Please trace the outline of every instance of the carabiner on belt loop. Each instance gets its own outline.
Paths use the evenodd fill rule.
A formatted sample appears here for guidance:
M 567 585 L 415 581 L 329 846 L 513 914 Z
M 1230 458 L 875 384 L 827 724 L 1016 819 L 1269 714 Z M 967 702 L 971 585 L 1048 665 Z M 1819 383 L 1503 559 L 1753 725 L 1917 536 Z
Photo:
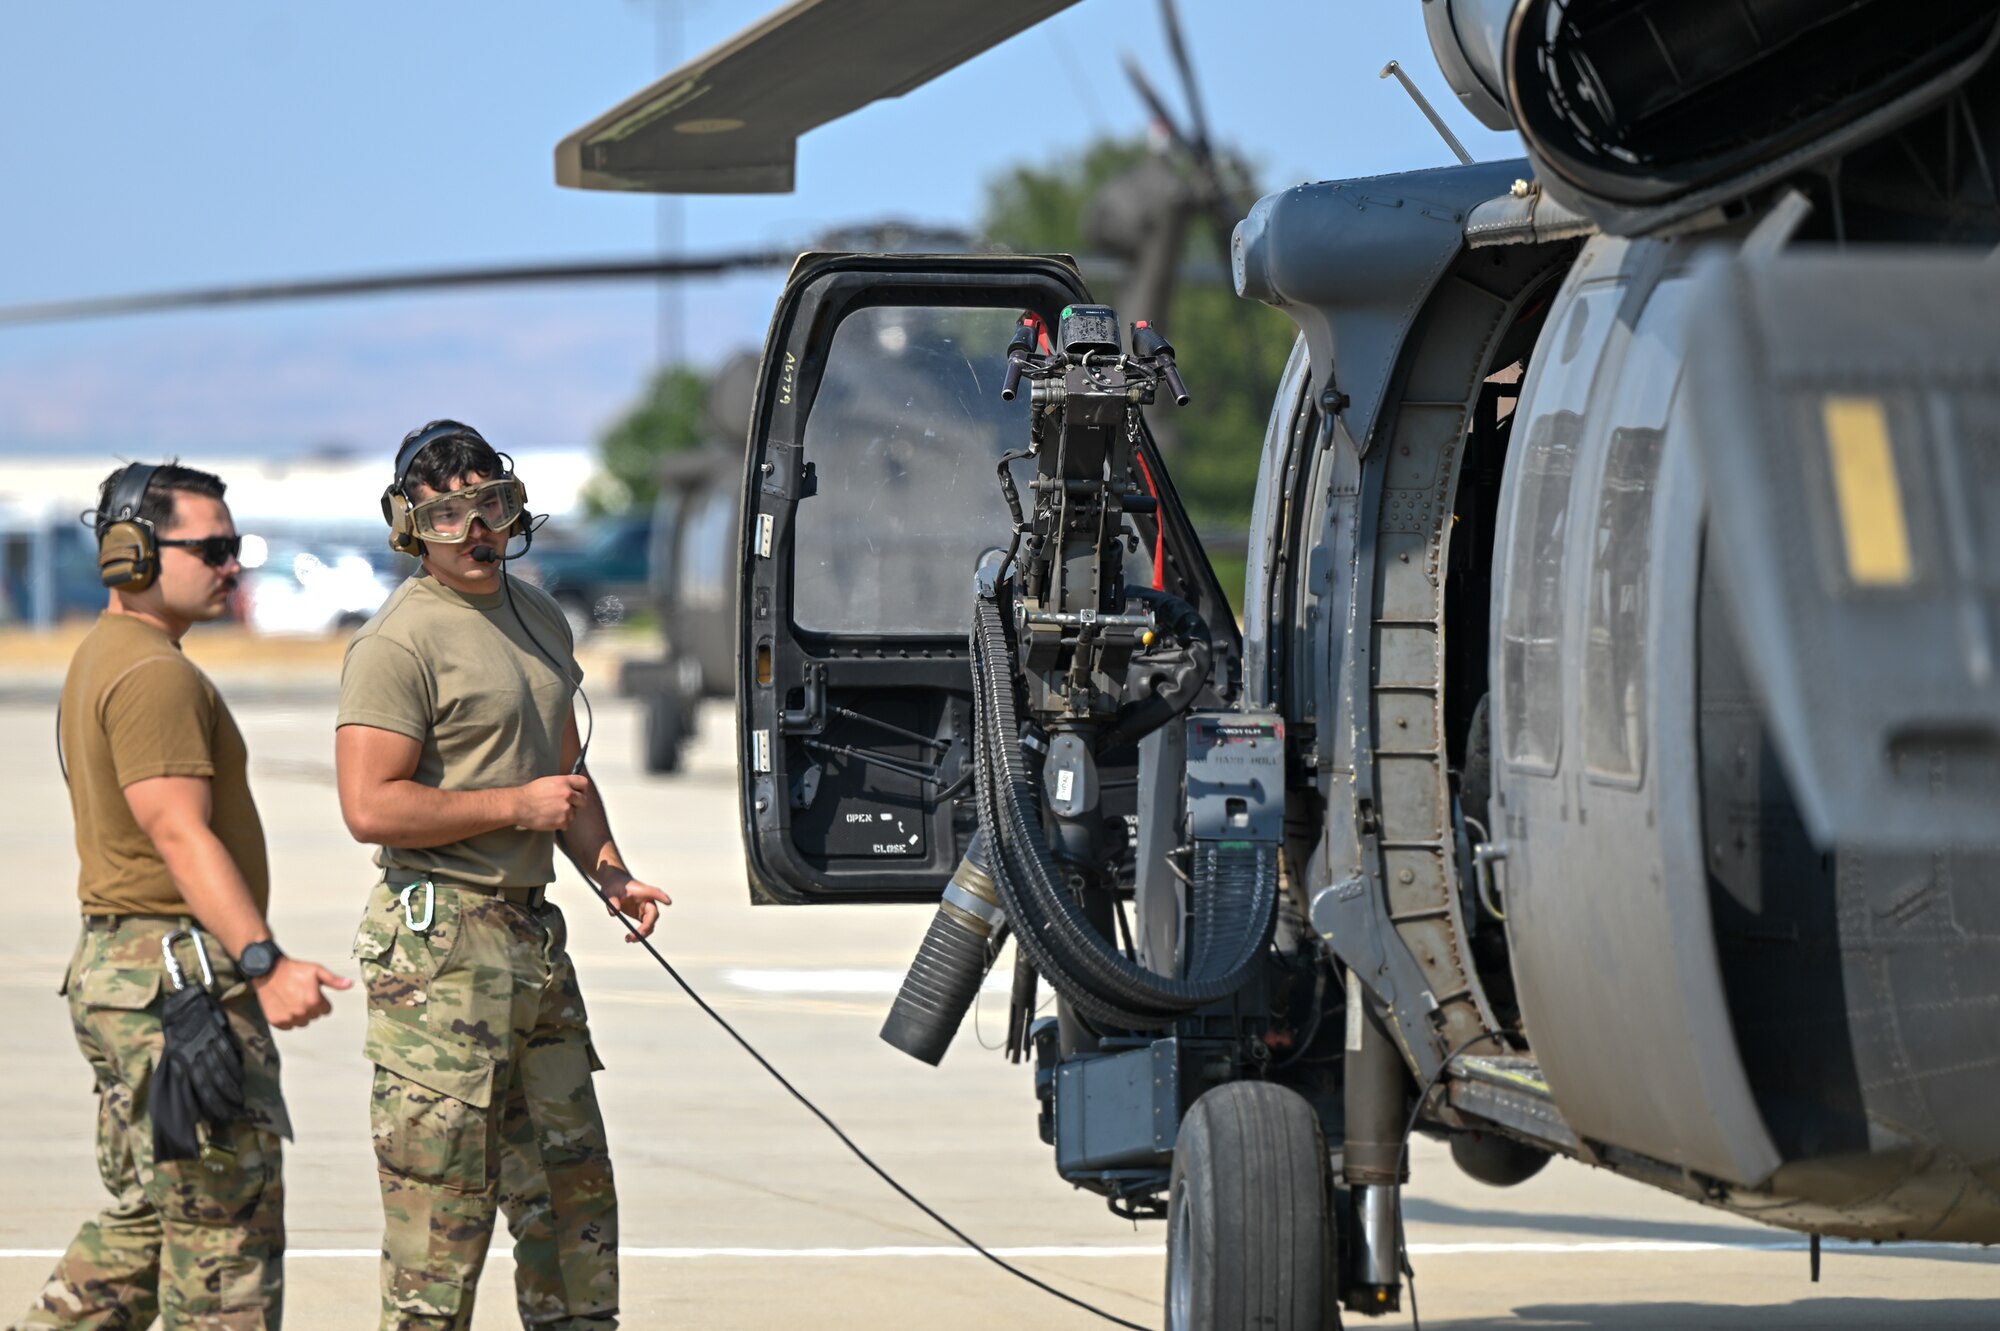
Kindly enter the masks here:
M 427 877 L 410 884 L 401 890 L 400 896 L 404 909 L 407 926 L 414 932 L 421 934 L 426 932 L 434 921 L 435 898 L 435 887 L 433 882 Z M 413 895 L 420 886 L 425 892 L 425 902 L 422 920 L 417 919 L 413 905 Z
M 200 932 L 191 927 L 184 926 L 170 931 L 162 938 L 161 947 L 165 969 L 175 992 L 186 988 L 186 978 L 174 952 L 174 943 L 183 938 L 192 938 L 199 963 L 205 989 L 213 989 L 214 977 L 210 961 Z

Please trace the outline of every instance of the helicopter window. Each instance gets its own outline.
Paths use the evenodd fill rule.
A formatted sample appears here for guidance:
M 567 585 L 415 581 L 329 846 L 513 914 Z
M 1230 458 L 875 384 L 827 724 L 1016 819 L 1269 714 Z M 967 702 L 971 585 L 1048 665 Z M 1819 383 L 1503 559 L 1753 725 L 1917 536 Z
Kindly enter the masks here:
M 1575 412 L 1559 411 L 1538 416 L 1527 441 L 1503 646 L 1506 686 L 1505 733 L 1509 760 L 1519 766 L 1554 772 L 1560 753 L 1560 675 L 1565 541 L 1571 484 L 1584 417 Z
M 824 633 L 962 635 L 968 623 L 973 571 L 982 553 L 1005 545 L 1011 524 L 994 470 L 997 457 L 1029 442 L 1028 393 L 1008 404 L 999 397 L 1006 352 L 1019 309 L 874 306 L 850 313 L 835 332 L 822 378 L 805 423 L 802 451 L 815 468 L 818 492 L 800 502 L 795 528 L 794 621 L 801 630 Z
M 1607 329 L 1622 288 L 1600 283 L 1580 291 L 1566 316 L 1560 352 L 1538 370 L 1529 408 L 1533 415 L 1521 458 L 1502 631 L 1502 734 L 1507 761 L 1522 769 L 1550 775 L 1558 769 L 1562 731 L 1562 630 L 1572 482 L 1592 383 Z
M 1618 385 L 1619 419 L 1627 423 L 1612 431 L 1597 505 L 1584 658 L 1584 740 L 1586 765 L 1593 775 L 1618 783 L 1638 782 L 1644 767 L 1648 584 L 1652 554 L 1652 509 L 1668 415 L 1679 378 L 1687 281 L 1676 279 L 1662 283 L 1650 296 L 1636 328 Z
M 1642 772 L 1645 740 L 1645 661 L 1652 502 L 1664 430 L 1641 427 L 1614 429 L 1598 506 L 1585 659 L 1584 702 L 1586 763 L 1594 775 L 1635 782 Z

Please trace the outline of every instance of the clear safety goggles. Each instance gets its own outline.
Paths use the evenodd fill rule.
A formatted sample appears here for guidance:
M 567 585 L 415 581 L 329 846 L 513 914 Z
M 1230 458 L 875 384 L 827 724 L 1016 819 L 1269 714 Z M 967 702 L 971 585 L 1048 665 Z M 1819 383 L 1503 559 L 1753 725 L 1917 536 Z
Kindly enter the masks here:
M 525 487 L 513 477 L 503 477 L 447 493 L 414 505 L 409 512 L 415 536 L 422 541 L 453 545 L 468 538 L 473 517 L 491 534 L 502 535 L 522 516 L 525 508 Z

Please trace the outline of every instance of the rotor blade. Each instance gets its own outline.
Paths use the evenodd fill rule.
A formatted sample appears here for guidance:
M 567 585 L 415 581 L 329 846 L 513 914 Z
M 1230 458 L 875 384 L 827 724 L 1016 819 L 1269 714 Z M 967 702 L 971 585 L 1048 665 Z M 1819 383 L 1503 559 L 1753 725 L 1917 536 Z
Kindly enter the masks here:
M 1123 58 L 1124 70 L 1153 119 L 1160 123 L 1177 146 L 1195 157 L 1197 148 L 1175 120 L 1163 101 L 1135 60 L 1128 54 Z
M 277 283 L 238 285 L 37 303 L 0 307 L 0 327 L 72 321 L 109 316 L 410 291 L 430 291 L 484 287 L 716 275 L 744 269 L 788 267 L 796 260 L 795 250 L 771 250 L 670 258 L 562 262 L 449 270 L 430 270 Z
M 878 100 L 901 96 L 1075 2 L 1068 0 L 798 0 L 673 72 L 562 140 L 555 152 L 556 183 L 570 187 L 679 193 L 785 193 L 793 190 L 798 139 L 808 131 Z M 991 109 L 1002 119 L 1015 109 L 1012 104 Z
M 1160 0 L 1163 21 L 1171 53 L 1182 80 L 1191 122 L 1191 137 L 1198 159 L 1206 166 L 1211 155 L 1209 130 L 1195 75 L 1191 63 L 1174 0 Z

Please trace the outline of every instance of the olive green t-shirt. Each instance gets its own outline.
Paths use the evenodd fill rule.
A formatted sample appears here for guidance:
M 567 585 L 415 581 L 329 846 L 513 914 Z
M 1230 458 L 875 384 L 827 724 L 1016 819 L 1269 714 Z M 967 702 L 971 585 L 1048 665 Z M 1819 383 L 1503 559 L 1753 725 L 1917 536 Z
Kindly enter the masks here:
M 574 682 L 580 680 L 570 628 L 553 599 L 533 585 L 510 579 L 508 591 L 468 597 L 424 575 L 408 579 L 352 640 L 345 654 L 337 726 L 362 725 L 402 734 L 422 745 L 414 781 L 447 791 L 513 787 L 561 773 L 562 744 Z M 492 887 L 541 886 L 553 879 L 554 833 L 502 828 L 458 842 L 419 849 L 382 846 L 375 860 L 398 885 L 427 876 Z
M 213 684 L 166 633 L 136 616 L 106 613 L 82 641 L 70 664 L 61 698 L 59 737 L 67 768 L 79 860 L 78 892 L 84 915 L 187 914 L 187 906 L 156 847 L 135 819 L 123 791 L 136 782 L 164 776 L 206 777 L 212 782 L 210 825 L 240 871 L 260 911 L 268 903 L 268 868 L 262 826 L 247 782 L 245 746 L 237 725 Z

